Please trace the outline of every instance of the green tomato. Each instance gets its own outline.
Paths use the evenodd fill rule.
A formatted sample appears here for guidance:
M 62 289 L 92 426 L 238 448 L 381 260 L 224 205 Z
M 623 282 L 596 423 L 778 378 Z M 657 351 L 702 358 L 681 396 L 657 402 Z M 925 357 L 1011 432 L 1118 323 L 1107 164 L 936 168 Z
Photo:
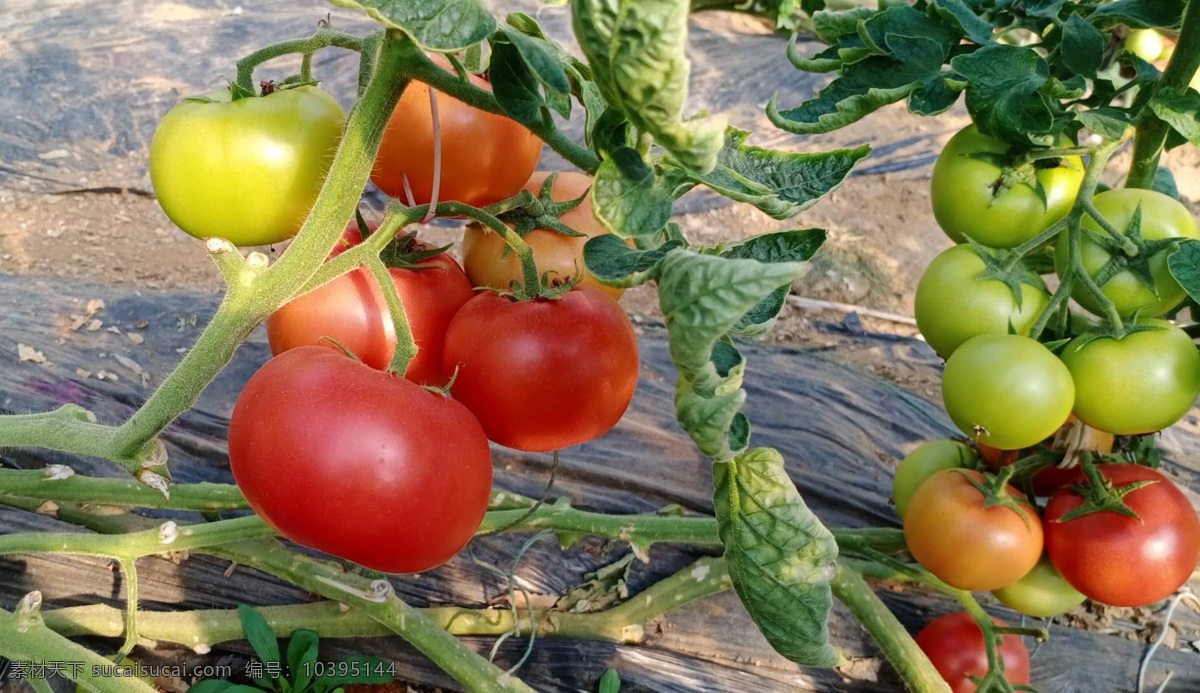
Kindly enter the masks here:
M 1049 302 L 1050 296 L 1040 278 L 1032 277 L 1037 283 L 1021 283 L 1021 302 L 1019 308 L 1013 291 L 998 279 L 979 279 L 987 265 L 972 246 L 964 244 L 952 247 L 939 254 L 926 269 L 917 286 L 914 303 L 917 325 L 926 340 L 941 357 L 948 358 L 961 343 L 980 334 L 1008 334 L 1010 322 L 1018 334 L 1026 334 Z
M 1086 599 L 1085 595 L 1074 589 L 1055 569 L 1047 557 L 1043 556 L 1031 571 L 1015 582 L 1005 587 L 993 591 L 993 595 L 1005 605 L 1021 613 L 1038 618 L 1050 618 L 1066 612 L 1083 603 Z
M 1076 389 L 1074 412 L 1077 418 L 1092 427 L 1118 435 L 1131 435 L 1155 432 L 1171 426 L 1187 413 L 1200 395 L 1200 354 L 1189 336 L 1181 329 L 1165 321 L 1148 318 L 1137 323 L 1154 329 L 1133 332 L 1119 339 L 1078 337 L 1064 348 L 1061 358 L 1071 373 Z
M 972 157 L 977 154 L 1006 155 L 1011 145 L 980 133 L 972 124 L 956 134 L 947 144 L 934 165 L 931 184 L 931 199 L 936 220 L 949 237 L 959 244 L 969 237 L 984 245 L 997 248 L 1013 248 L 1032 238 L 1066 215 L 1073 205 L 1084 175 L 1083 165 L 1079 157 L 1064 157 L 1055 166 L 1053 160 L 1038 162 L 1035 176 L 1045 192 L 1045 203 L 1032 185 L 1020 181 L 999 190 L 1003 171 L 996 164 Z M 1071 146 L 1072 142 L 1064 136 L 1059 140 L 1060 146 Z
M 1105 191 L 1093 197 L 1095 208 L 1117 229 L 1125 234 L 1136 209 L 1141 206 L 1141 237 L 1146 240 L 1200 238 L 1200 232 L 1190 212 L 1181 203 L 1167 195 L 1151 190 L 1124 188 Z M 1157 294 L 1128 270 L 1120 272 L 1110 278 L 1100 289 L 1114 304 L 1121 316 L 1128 316 L 1139 310 L 1144 317 L 1154 317 L 1169 311 L 1183 300 L 1185 292 L 1172 276 L 1168 267 L 1169 249 L 1163 249 L 1149 257 L 1149 269 L 1157 290 Z M 1094 279 L 1112 256 L 1094 239 L 1108 236 L 1090 216 L 1084 216 L 1080 259 L 1085 270 Z M 1103 309 L 1081 283 L 1076 282 L 1071 295 L 1081 306 L 1097 315 L 1103 315 Z M 1062 277 L 1069 265 L 1069 243 L 1057 243 L 1055 255 L 1055 270 Z
M 1152 29 L 1135 29 L 1129 31 L 1124 43 L 1125 49 L 1147 62 L 1154 62 L 1163 56 L 1165 46 L 1162 35 Z
M 893 479 L 893 498 L 899 516 L 903 518 L 910 499 L 920 485 L 933 474 L 946 469 L 971 467 L 977 460 L 978 455 L 974 448 L 955 440 L 938 440 L 924 443 L 908 454 L 898 465 Z
M 981 444 L 1004 450 L 1019 449 L 1035 445 L 1055 433 L 1069 417 L 1074 399 L 1074 386 L 1068 368 L 1043 345 L 1027 337 L 1016 335 L 980 335 L 962 344 L 945 363 L 942 388 L 944 404 L 952 420 L 961 430 Z
M 315 201 L 340 138 L 345 116 L 339 104 L 327 93 L 315 87 L 305 86 L 232 101 L 228 90 L 208 94 L 208 100 L 183 101 L 170 110 L 158 126 L 151 146 L 150 171 L 153 187 L 164 212 L 184 231 L 197 238 L 222 237 L 241 247 L 278 243 L 296 233 Z

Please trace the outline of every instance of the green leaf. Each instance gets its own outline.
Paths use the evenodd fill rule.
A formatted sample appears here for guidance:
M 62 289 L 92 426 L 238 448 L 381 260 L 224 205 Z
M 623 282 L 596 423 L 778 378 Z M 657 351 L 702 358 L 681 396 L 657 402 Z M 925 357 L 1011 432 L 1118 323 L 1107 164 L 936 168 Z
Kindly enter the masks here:
M 825 240 L 827 235 L 824 230 L 814 228 L 763 234 L 753 237 L 722 252 L 721 257 L 740 258 L 749 258 L 768 263 L 785 262 L 800 262 L 809 260 Z M 744 315 L 732 329 L 733 333 L 743 335 L 755 335 L 767 332 L 773 325 L 775 320 L 785 303 L 790 286 L 783 286 L 770 294 Z
M 445 52 L 462 50 L 487 38 L 496 30 L 497 26 L 494 18 L 482 0 L 330 0 L 334 5 L 354 9 L 362 9 L 371 17 L 387 27 L 401 30 L 424 49 Z
M 822 41 L 828 44 L 835 44 L 841 37 L 849 35 L 857 36 L 859 23 L 868 19 L 877 13 L 876 9 L 869 7 L 855 7 L 855 8 L 839 11 L 822 10 L 812 14 L 812 21 L 815 34 Z
M 1058 17 L 1066 0 L 1025 0 L 1022 4 L 1026 14 L 1033 17 L 1052 18 Z
M 1168 267 L 1175 280 L 1182 286 L 1193 301 L 1200 302 L 1200 242 L 1193 240 L 1188 240 L 1180 245 L 1177 251 L 1168 258 Z
M 669 251 L 684 246 L 680 241 L 669 241 L 655 250 L 639 250 L 632 248 L 613 234 L 601 234 L 586 241 L 583 254 L 585 265 L 591 275 L 605 284 L 616 287 L 627 288 L 641 284 L 656 278 L 659 264 Z
M 873 56 L 845 66 L 841 75 L 818 93 L 817 97 L 796 108 L 779 111 L 774 97 L 767 106 L 768 117 L 778 127 L 794 134 L 812 134 L 829 132 L 853 123 L 880 108 L 905 98 L 927 83 L 935 81 L 934 90 L 942 89 L 947 75 L 940 70 L 947 52 L 937 41 L 921 37 L 888 36 L 887 43 L 893 55 L 887 56 Z M 953 104 L 953 99 L 941 109 Z
M 1049 66 L 1033 49 L 1008 45 L 995 45 L 982 48 L 968 55 L 958 56 L 951 61 L 951 66 L 969 82 L 966 92 L 966 107 L 981 133 L 1015 144 L 1051 144 L 1054 138 L 1051 132 L 1055 125 L 1055 112 L 1048 97 L 1039 91 L 1049 83 Z
M 604 672 L 599 681 L 598 693 L 619 693 L 621 686 L 621 681 L 617 671 L 614 669 L 609 669 Z
M 706 174 L 695 174 L 679 168 L 681 177 L 693 184 L 702 184 L 722 195 L 738 201 L 752 204 L 776 220 L 789 218 L 810 207 L 842 183 L 858 161 L 869 155 L 869 146 L 813 154 L 787 153 L 746 145 L 745 140 L 749 132 L 730 127 L 716 168 Z M 664 166 L 679 165 L 672 160 L 665 159 Z M 690 184 L 683 190 L 673 191 L 676 197 L 686 191 Z
M 1160 166 L 1156 170 L 1154 180 L 1152 185 L 1152 189 L 1167 195 L 1177 200 L 1181 198 L 1175 180 L 1174 176 L 1168 168 Z
M 1190 88 L 1181 92 L 1164 86 L 1156 91 L 1148 104 L 1153 113 L 1172 127 L 1171 128 L 1194 145 L 1200 145 L 1200 94 Z
M 550 44 L 546 40 L 525 34 L 513 27 L 502 27 L 498 32 L 503 34 L 518 51 L 521 57 L 539 81 L 558 93 L 565 95 L 571 91 L 564 65 Z
M 1119 0 L 1101 6 L 1089 16 L 1089 21 L 1102 29 L 1108 28 L 1118 24 L 1125 24 L 1133 28 L 1174 27 L 1180 25 L 1185 4 L 1184 0 Z
M 805 265 L 798 263 L 762 263 L 755 260 L 725 258 L 678 249 L 670 251 L 662 261 L 659 272 L 659 303 L 667 325 L 670 355 L 680 373 L 702 396 L 715 391 L 725 382 L 712 361 L 713 346 L 729 332 L 747 312 L 774 291 L 789 284 L 804 273 Z
M 495 41 L 492 46 L 489 74 L 496 99 L 507 115 L 518 122 L 528 125 L 539 123 L 541 119 L 542 107 L 547 104 L 539 92 L 537 79 L 527 65 L 516 47 L 511 42 Z
M 1103 60 L 1103 53 L 1107 39 L 1091 24 L 1076 14 L 1072 14 L 1063 26 L 1061 56 L 1064 64 L 1072 71 L 1090 78 L 1095 78 Z
M 590 146 L 593 142 L 594 137 L 593 132 L 606 108 L 603 98 L 594 82 L 584 76 L 576 66 L 568 64 L 566 70 L 570 81 L 572 94 L 585 109 L 585 142 Z
M 345 657 L 339 661 L 339 666 L 331 668 L 345 673 L 341 675 L 328 672 L 317 678 L 315 682 L 329 688 L 351 683 L 372 684 L 381 684 L 393 681 L 395 668 L 392 662 L 375 657 L 355 654 Z
M 749 420 L 744 413 L 739 412 L 735 417 L 730 427 L 728 439 L 731 451 L 735 453 L 739 453 L 745 450 L 749 444 L 751 432 L 751 428 Z
M 683 429 L 692 439 L 701 453 L 712 458 L 725 459 L 733 455 L 733 446 L 730 440 L 730 434 L 733 424 L 746 398 L 746 392 L 741 386 L 744 369 L 744 360 L 730 370 L 721 369 L 714 357 L 713 364 L 718 373 L 724 373 L 725 383 L 716 393 L 698 393 L 687 379 L 681 375 L 677 379 L 674 401 L 677 419 Z M 714 352 L 731 350 L 741 358 L 734 348 L 725 342 L 718 342 Z
M 966 38 L 979 45 L 989 45 L 994 43 L 992 26 L 977 14 L 961 0 L 934 0 L 933 7 L 937 14 L 959 27 Z
M 650 135 L 688 169 L 704 172 L 713 168 L 723 140 L 724 123 L 719 119 L 683 120 L 683 111 L 687 93 L 690 64 L 686 55 L 688 0 L 572 0 L 572 16 L 576 37 L 592 69 L 595 82 L 609 104 L 620 109 L 632 124 Z
M 300 629 L 293 633 L 288 644 L 287 657 L 290 675 L 295 691 L 302 691 L 310 682 L 318 656 L 319 642 L 319 637 L 316 632 L 306 629 Z
M 714 462 L 714 506 L 728 570 L 737 594 L 772 647 L 786 658 L 803 666 L 832 667 L 842 659 L 829 643 L 827 621 L 833 603 L 829 582 L 834 573 L 837 545 L 832 535 L 808 509 L 784 469 L 782 456 L 772 448 L 753 448 L 726 462 Z
M 246 639 L 261 661 L 265 663 L 281 662 L 278 643 L 273 630 L 262 615 L 251 607 L 245 604 L 239 604 L 238 608 L 239 616 Z
M 1130 124 L 1128 116 L 1124 111 L 1110 107 L 1102 107 L 1093 109 L 1076 112 L 1076 119 L 1091 131 L 1108 139 L 1119 139 Z
M 672 199 L 656 182 L 654 171 L 635 149 L 624 147 L 613 151 L 610 157 L 603 160 L 595 175 L 592 191 L 592 203 L 595 216 L 613 233 L 623 238 L 646 236 L 656 233 L 662 229 L 670 219 L 672 207 Z

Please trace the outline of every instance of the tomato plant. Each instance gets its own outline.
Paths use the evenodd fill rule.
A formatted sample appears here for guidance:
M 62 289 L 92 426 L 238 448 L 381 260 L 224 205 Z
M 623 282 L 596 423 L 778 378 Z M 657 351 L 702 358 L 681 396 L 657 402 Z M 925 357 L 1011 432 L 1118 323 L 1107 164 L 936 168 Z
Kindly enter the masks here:
M 950 417 L 961 430 L 981 444 L 1002 449 L 1018 449 L 1034 445 L 1053 434 L 1070 416 L 1074 397 L 1074 385 L 1067 367 L 1045 347 L 1030 338 L 1014 335 L 980 335 L 961 345 L 946 363 L 943 376 L 943 400 Z
M 1087 482 L 1095 498 L 1087 497 L 1075 486 L 1063 487 L 1052 497 L 1046 507 L 1045 520 L 1047 554 L 1057 570 L 1073 587 L 1094 600 L 1114 606 L 1144 606 L 1166 598 L 1188 580 L 1200 559 L 1200 519 L 1183 493 L 1163 474 L 1147 467 L 1127 464 L 1099 465 Z M 1078 473 L 1077 482 L 1084 482 L 1084 474 Z
M 240 395 L 229 423 L 230 465 L 240 488 L 256 513 L 287 538 L 384 572 L 422 572 L 446 562 L 470 540 L 486 512 L 492 478 L 491 455 L 482 427 L 462 404 L 385 372 L 378 371 L 330 349 L 304 345 L 273 358 L 251 378 Z M 396 502 L 402 498 L 420 499 L 419 503 Z
M 1019 334 L 1025 334 L 1049 304 L 1050 295 L 1039 276 L 1028 273 L 1015 279 L 1016 291 L 1002 279 L 986 277 L 989 258 L 982 257 L 979 251 L 968 245 L 959 245 L 941 252 L 922 274 L 914 299 L 914 311 L 920 333 L 939 355 L 948 358 L 960 344 L 980 334 L 1008 334 L 1010 327 Z
M 938 578 L 955 587 L 967 590 L 993 590 L 1012 583 L 1027 573 L 1037 562 L 1043 547 L 1043 532 L 1036 511 L 1021 492 L 1011 486 L 991 487 L 995 484 L 981 473 L 962 469 L 948 469 L 936 473 L 919 486 L 910 499 L 904 518 L 904 534 L 909 549 L 915 559 Z
M 971 615 L 965 612 L 945 614 L 929 623 L 916 635 L 916 642 L 929 658 L 953 693 L 972 693 L 977 690 L 977 685 L 970 677 L 984 678 L 989 672 L 988 658 L 985 647 L 983 631 Z M 1030 660 L 1028 652 L 1019 636 L 1007 634 L 997 649 L 998 655 L 1003 660 L 1005 678 L 1011 683 L 1027 685 L 1030 681 Z M 992 620 L 998 625 L 1004 624 L 996 618 Z
M 1066 612 L 1083 603 L 1087 598 L 1062 578 L 1046 556 L 1038 561 L 1035 567 L 1015 582 L 993 591 L 994 596 L 1005 605 L 1023 614 L 1037 618 L 1051 618 Z
M 578 287 L 553 300 L 516 301 L 487 291 L 470 300 L 453 319 L 447 332 L 442 366 L 446 374 L 457 373 L 451 393 L 475 413 L 491 441 L 513 448 L 533 452 L 558 450 L 592 440 L 611 430 L 630 404 L 639 374 L 637 339 L 628 317 L 615 301 L 595 288 Z
M 181 101 L 159 122 L 150 149 L 150 173 L 154 191 L 165 213 L 184 231 L 197 238 L 222 237 L 239 246 L 266 245 L 282 241 L 297 233 L 323 184 L 329 160 L 340 140 L 345 114 L 333 96 L 314 86 L 301 86 L 233 100 L 229 91 L 213 92 L 201 98 Z
M 593 287 L 618 300 L 624 289 L 608 286 L 598 281 L 588 272 L 583 259 L 583 248 L 588 239 L 609 233 L 593 214 L 590 188 L 593 181 L 585 175 L 573 172 L 556 173 L 551 194 L 556 202 L 566 202 L 585 196 L 580 205 L 563 213 L 558 219 L 582 236 L 570 236 L 551 229 L 537 228 L 528 231 L 523 237 L 533 252 L 539 276 L 546 276 L 556 284 L 567 284 L 577 280 L 580 285 Z M 464 231 L 463 242 L 464 268 L 474 285 L 505 291 L 511 288 L 514 281 L 522 281 L 522 269 L 519 259 L 499 234 L 479 224 L 469 224 Z M 523 188 L 538 195 L 550 173 L 540 172 L 534 174 Z
M 953 440 L 941 440 L 924 443 L 907 455 L 898 465 L 893 480 L 893 498 L 898 515 L 903 519 L 910 499 L 920 485 L 932 475 L 946 469 L 971 467 L 978 458 L 976 451 L 964 443 Z
M 957 133 L 942 150 L 934 166 L 931 185 L 931 197 L 934 215 L 939 225 L 952 240 L 959 244 L 970 238 L 984 245 L 999 248 L 1011 248 L 1019 246 L 1067 215 L 1073 205 L 1083 179 L 1083 165 L 1078 156 L 1070 156 L 1012 167 L 1015 146 L 982 133 L 973 124 Z M 1067 146 L 1072 143 L 1065 137 L 1060 137 L 1059 146 Z

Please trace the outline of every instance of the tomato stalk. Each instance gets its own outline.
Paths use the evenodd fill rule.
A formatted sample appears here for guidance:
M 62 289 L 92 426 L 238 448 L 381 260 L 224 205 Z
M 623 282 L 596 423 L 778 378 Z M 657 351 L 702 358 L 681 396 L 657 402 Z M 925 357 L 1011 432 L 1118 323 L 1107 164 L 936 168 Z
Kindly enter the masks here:
M 285 55 L 302 54 L 303 60 L 300 74 L 302 79 L 310 79 L 311 55 L 318 50 L 329 47 L 336 47 L 356 51 L 362 51 L 364 46 L 364 38 L 323 26 L 315 33 L 308 37 L 284 41 L 264 47 L 237 61 L 237 85 L 243 93 L 254 94 L 253 70 L 260 64 Z
M 1180 33 L 1173 53 L 1164 72 L 1150 88 L 1155 91 L 1165 88 L 1181 91 L 1185 91 L 1200 66 L 1200 11 L 1195 3 L 1188 3 L 1184 11 Z M 1137 124 L 1130 170 L 1125 183 L 1126 187 L 1150 189 L 1154 181 L 1162 151 L 1171 127 L 1147 108 L 1143 112 L 1142 121 Z
M 411 361 L 417 354 L 418 349 L 403 304 L 387 267 L 376 254 L 367 259 L 366 266 L 372 273 L 384 296 L 394 328 L 396 343 L 388 371 L 402 378 Z

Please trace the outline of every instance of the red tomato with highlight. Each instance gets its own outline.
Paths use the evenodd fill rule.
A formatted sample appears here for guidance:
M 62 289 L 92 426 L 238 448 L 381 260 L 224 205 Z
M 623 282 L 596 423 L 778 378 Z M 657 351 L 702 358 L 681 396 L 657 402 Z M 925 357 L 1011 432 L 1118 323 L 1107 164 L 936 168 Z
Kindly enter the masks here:
M 973 693 L 978 688 L 969 676 L 984 677 L 988 671 L 988 662 L 982 629 L 967 612 L 958 612 L 941 616 L 927 624 L 915 637 L 916 642 L 954 693 Z M 1028 685 L 1030 681 L 1030 661 L 1028 651 L 1018 635 L 1007 634 L 1002 636 L 1002 643 L 996 650 L 1003 661 L 1005 677 L 1010 683 Z M 998 625 L 1005 625 L 1001 620 L 992 619 Z
M 1063 517 L 1084 503 L 1084 499 L 1070 486 L 1062 488 L 1050 499 L 1045 512 L 1046 550 L 1055 568 L 1073 587 L 1094 600 L 1108 605 L 1133 607 L 1148 605 L 1167 598 L 1187 582 L 1200 559 L 1200 519 L 1184 494 L 1163 474 L 1147 467 L 1131 464 L 1105 464 L 1096 468 L 1117 489 L 1142 481 L 1154 482 L 1125 494 L 1124 502 L 1141 520 L 1105 510 L 1063 521 Z M 1079 469 L 1074 482 L 1084 483 L 1086 478 Z
M 384 371 L 375 370 L 335 350 L 304 345 L 273 358 L 250 379 L 237 401 L 229 424 L 229 458 L 237 484 L 256 513 L 286 538 L 382 572 L 407 573 L 428 570 L 448 561 L 473 537 L 487 509 L 492 481 L 491 452 L 480 424 L 462 404 Z
M 337 348 L 330 337 L 373 368 L 384 370 L 389 366 L 397 340 L 393 323 L 383 294 L 371 271 L 360 267 L 288 303 L 269 317 L 267 323 L 268 337 L 272 351 L 276 355 L 300 346 L 313 345 Z M 417 262 L 418 270 L 390 268 L 389 273 L 403 304 L 418 350 L 405 371 L 405 377 L 419 384 L 442 386 L 448 381 L 442 374 L 442 347 L 447 327 L 455 314 L 474 294 L 472 285 L 459 264 L 445 253 Z M 358 229 L 348 228 L 344 235 L 347 245 L 340 245 L 330 256 L 335 256 L 362 241 Z
M 443 361 L 444 372 L 448 375 L 459 369 L 451 393 L 476 415 L 490 439 L 504 446 L 531 452 L 545 452 L 573 446 L 602 436 L 617 423 L 629 405 L 636 386 L 639 368 L 637 339 L 628 317 L 614 299 L 592 287 L 579 287 L 554 300 L 515 301 L 491 292 L 483 292 L 467 303 L 454 318 L 447 332 Z

